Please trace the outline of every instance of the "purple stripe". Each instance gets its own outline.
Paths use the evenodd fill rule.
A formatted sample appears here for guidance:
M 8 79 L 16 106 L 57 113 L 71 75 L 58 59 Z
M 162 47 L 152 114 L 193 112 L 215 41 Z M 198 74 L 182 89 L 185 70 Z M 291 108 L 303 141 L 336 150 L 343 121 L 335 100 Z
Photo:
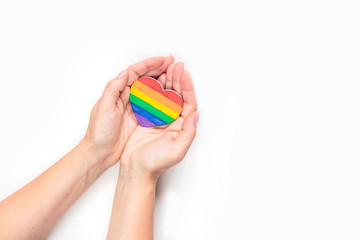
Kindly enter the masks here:
M 142 116 L 134 112 L 136 118 L 140 124 L 141 126 L 146 127 L 151 127 L 156 126 L 156 125 Z

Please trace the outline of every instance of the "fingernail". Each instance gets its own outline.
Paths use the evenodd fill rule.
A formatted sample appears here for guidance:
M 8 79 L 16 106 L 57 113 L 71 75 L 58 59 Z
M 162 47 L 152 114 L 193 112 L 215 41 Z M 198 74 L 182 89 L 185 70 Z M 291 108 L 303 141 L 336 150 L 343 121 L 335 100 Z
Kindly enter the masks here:
M 120 72 L 117 76 L 118 79 L 120 79 L 126 74 L 126 70 L 124 70 Z
M 194 124 L 197 125 L 199 118 L 199 113 L 196 113 L 194 117 Z

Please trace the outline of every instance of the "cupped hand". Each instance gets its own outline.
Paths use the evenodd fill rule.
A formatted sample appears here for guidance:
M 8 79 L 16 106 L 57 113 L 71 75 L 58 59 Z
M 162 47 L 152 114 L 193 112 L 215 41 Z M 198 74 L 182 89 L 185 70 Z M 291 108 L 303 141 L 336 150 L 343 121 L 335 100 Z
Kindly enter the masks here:
M 168 66 L 175 62 L 172 56 L 167 57 L 152 57 L 132 65 L 122 72 L 115 78 L 108 82 L 102 95 L 92 109 L 88 128 L 83 141 L 89 150 L 90 149 L 96 160 L 107 168 L 113 165 L 119 160 L 127 141 L 134 130 L 136 126 L 136 122 L 132 121 L 126 121 L 126 119 L 131 119 L 131 107 L 129 101 L 130 84 L 142 75 L 148 75 L 156 77 L 160 75 L 167 70 Z
M 183 159 L 189 148 L 196 134 L 196 126 L 199 116 L 197 109 L 197 103 L 192 80 L 189 72 L 184 71 L 184 64 L 180 62 L 171 64 L 165 72 L 158 77 L 158 81 L 163 85 L 165 89 L 171 89 L 176 91 L 183 96 L 184 103 L 182 112 L 179 118 L 169 125 L 156 127 L 142 127 L 138 124 L 132 112 L 127 120 L 136 126 L 126 145 L 120 161 L 120 171 L 127 171 L 134 176 L 147 177 L 151 180 L 157 180 L 163 171 L 178 163 Z

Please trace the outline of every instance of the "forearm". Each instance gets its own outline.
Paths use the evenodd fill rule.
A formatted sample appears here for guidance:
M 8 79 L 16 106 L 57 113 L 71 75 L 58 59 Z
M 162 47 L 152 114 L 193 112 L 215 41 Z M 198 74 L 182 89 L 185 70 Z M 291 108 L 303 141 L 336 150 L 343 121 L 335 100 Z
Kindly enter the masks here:
M 61 159 L 47 170 L 31 182 L 0 203 L 0 226 L 7 226 L 0 228 L 0 239 L 44 239 L 62 215 L 81 195 L 88 187 L 104 170 L 97 166 L 95 157 L 87 145 L 82 141 L 79 145 Z
M 110 240 L 124 239 L 131 240 L 153 240 L 153 223 L 155 199 L 155 195 L 156 181 L 145 176 L 135 175 L 127 168 L 121 166 L 120 171 L 119 178 L 115 194 L 111 219 L 107 239 Z

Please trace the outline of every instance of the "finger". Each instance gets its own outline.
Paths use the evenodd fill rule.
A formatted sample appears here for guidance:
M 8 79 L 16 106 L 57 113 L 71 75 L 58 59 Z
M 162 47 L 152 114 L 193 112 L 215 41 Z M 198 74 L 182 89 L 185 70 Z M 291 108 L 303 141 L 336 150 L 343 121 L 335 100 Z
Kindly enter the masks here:
M 160 75 L 157 79 L 161 84 L 163 86 L 165 86 L 166 80 L 166 73 L 164 73 Z
M 120 97 L 121 101 L 126 105 L 129 101 L 130 93 L 130 87 L 125 87 L 123 91 L 121 92 Z
M 132 65 L 127 68 L 127 73 L 128 71 L 129 76 L 127 84 L 129 86 L 140 76 L 145 74 L 146 73 L 156 69 L 162 66 L 165 60 L 166 59 L 162 56 L 157 56 L 159 57 L 152 57 L 139 62 Z
M 171 85 L 172 87 L 172 82 L 173 72 L 175 65 L 175 63 L 172 63 L 168 68 L 166 72 L 166 81 L 164 85 L 163 83 L 163 88 L 165 89 L 169 89 L 169 87 L 167 86 Z
M 177 118 L 174 122 L 173 122 L 166 127 L 165 131 L 179 131 L 183 128 L 182 127 L 184 120 L 182 117 Z
M 180 80 L 183 72 L 184 72 L 184 63 L 182 62 L 177 62 L 174 68 L 172 80 L 172 89 L 173 89 L 180 94 L 182 94 L 181 91 L 181 84 Z
M 158 78 L 162 73 L 166 72 L 166 71 L 168 68 L 174 61 L 175 60 L 173 56 L 172 55 L 168 55 L 170 56 L 165 57 L 163 64 L 159 67 L 153 70 L 151 70 L 144 74 L 144 75 L 149 76 L 154 78 Z
M 136 118 L 135 117 L 134 113 L 130 104 L 127 104 L 125 108 L 125 112 L 126 116 L 125 119 L 129 119 L 129 123 L 128 121 L 125 123 L 130 124 L 130 126 L 137 126 L 138 124 L 138 122 Z M 132 128 L 134 127 L 130 127 L 130 129 Z
M 121 92 L 125 89 L 127 82 L 128 76 L 129 76 L 127 72 L 125 71 L 121 71 L 118 76 L 112 80 L 108 82 L 104 90 L 102 97 L 107 101 L 109 101 L 116 104 L 120 95 Z
M 197 102 L 196 98 L 192 79 L 189 72 L 188 71 L 184 71 L 181 76 L 181 81 L 180 79 L 181 85 L 181 89 L 182 95 L 184 102 L 183 109 L 181 115 L 186 118 L 188 116 L 193 112 L 197 111 Z
M 199 118 L 199 114 L 198 112 L 194 112 L 186 118 L 184 120 L 182 126 L 182 130 L 178 135 L 176 138 L 176 146 L 179 152 L 179 154 L 185 156 L 186 153 L 196 135 L 197 125 L 198 120 Z

